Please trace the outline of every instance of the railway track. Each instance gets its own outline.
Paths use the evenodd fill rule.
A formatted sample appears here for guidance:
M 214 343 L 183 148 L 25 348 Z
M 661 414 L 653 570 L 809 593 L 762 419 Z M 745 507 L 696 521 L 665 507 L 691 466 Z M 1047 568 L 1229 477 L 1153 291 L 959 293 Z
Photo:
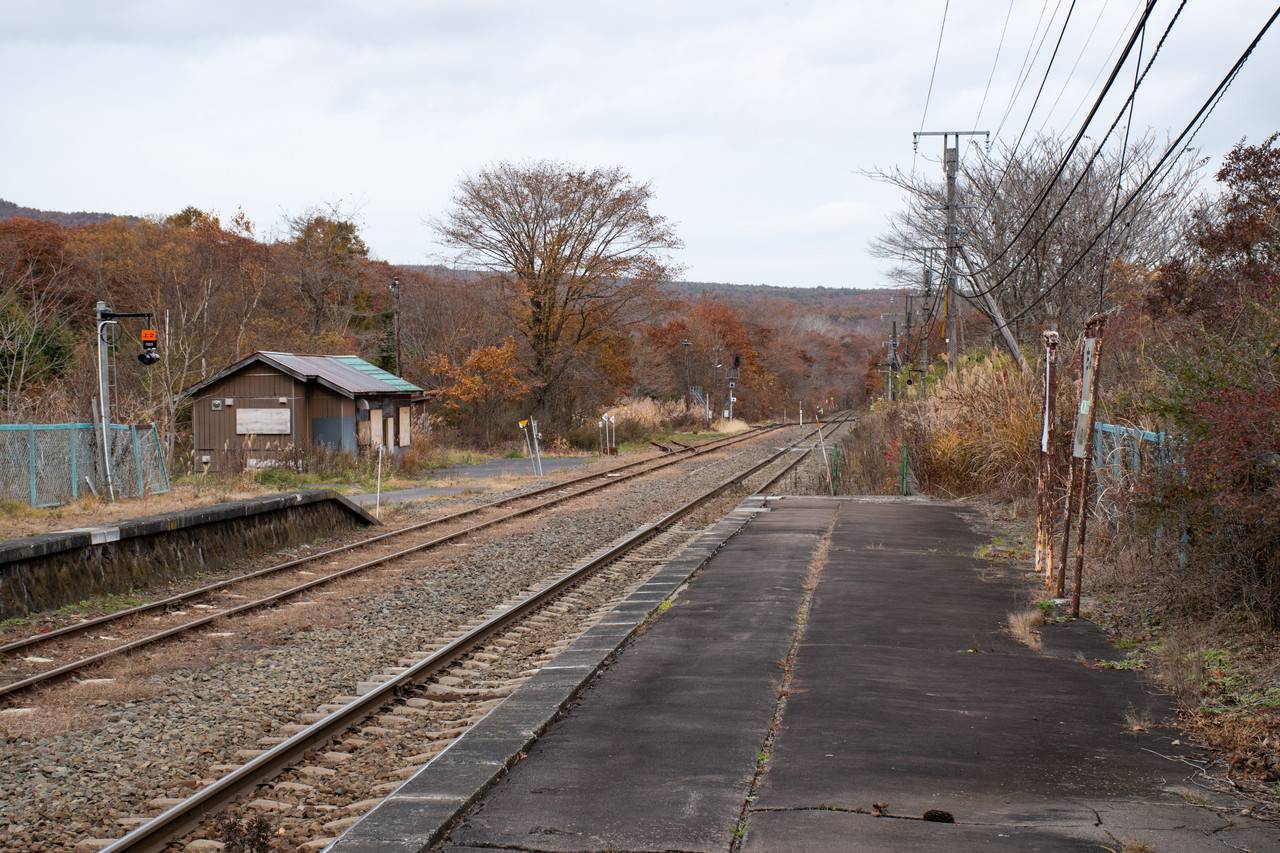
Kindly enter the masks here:
M 211 770 L 224 773 L 189 796 L 151 801 L 161 814 L 128 818 L 121 822 L 136 827 L 113 843 L 93 844 L 111 853 L 159 850 L 183 836 L 197 848 L 219 836 L 212 817 L 233 801 L 233 810 L 243 814 L 271 814 L 277 840 L 317 849 L 346 828 L 400 782 L 432 758 L 654 572 L 670 554 L 698 533 L 681 525 L 682 520 L 733 487 L 783 460 L 783 464 L 756 491 L 768 489 L 796 468 L 813 448 L 800 445 L 816 437 L 817 429 L 742 470 L 654 522 L 647 524 L 554 580 L 528 588 L 518 597 L 487 612 L 480 621 L 393 665 L 360 688 L 360 696 L 339 696 L 259 743 L 262 748 L 240 751 L 238 765 L 215 765 Z M 834 432 L 847 422 L 847 417 L 820 428 Z
M 209 584 L 134 607 L 0 645 L 0 655 L 6 655 L 6 683 L 0 684 L 0 699 L 68 677 L 114 658 L 212 625 L 218 621 L 274 605 L 340 579 L 407 556 L 452 543 L 486 529 L 554 507 L 565 502 L 756 438 L 777 428 L 771 425 L 659 456 L 653 456 L 472 507 Z M 343 557 L 359 551 L 366 559 L 344 564 Z M 462 526 L 458 523 L 486 513 L 492 516 Z M 299 582 L 283 574 L 289 571 L 308 578 Z M 60 659 L 68 662 L 53 666 Z

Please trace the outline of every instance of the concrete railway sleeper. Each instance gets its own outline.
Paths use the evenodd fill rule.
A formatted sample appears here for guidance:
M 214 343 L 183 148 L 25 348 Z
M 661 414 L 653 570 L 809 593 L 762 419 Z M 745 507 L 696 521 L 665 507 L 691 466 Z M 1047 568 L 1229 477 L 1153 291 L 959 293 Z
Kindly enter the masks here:
M 208 842 L 215 833 L 213 817 L 230 804 L 238 812 L 275 814 L 280 834 L 306 848 L 318 849 L 374 805 L 400 781 L 438 753 L 652 573 L 663 560 L 697 532 L 679 527 L 681 521 L 710 501 L 794 452 L 816 429 L 739 472 L 652 523 L 646 524 L 558 577 L 490 610 L 477 624 L 442 639 L 415 658 L 404 658 L 359 687 L 357 696 L 338 696 L 277 735 L 263 738 L 258 749 L 240 752 L 241 765 L 216 765 L 210 770 L 226 773 L 187 797 L 152 801 L 162 812 L 153 818 L 127 817 L 125 825 L 138 824 L 127 835 L 112 842 L 87 840 L 89 846 L 112 852 L 161 850 L 173 841 Z M 761 488 L 772 485 L 809 453 L 788 460 Z M 822 429 L 834 432 L 845 422 L 836 420 Z
M 700 444 L 692 450 L 652 457 L 578 477 L 530 492 L 494 501 L 245 574 L 54 631 L 21 639 L 0 647 L 0 653 L 10 653 L 9 666 L 41 665 L 58 659 L 48 653 L 32 655 L 30 649 L 68 641 L 92 628 L 112 625 L 115 631 L 126 621 L 163 608 L 167 616 L 187 616 L 187 611 L 166 609 L 180 603 L 205 612 L 203 616 L 153 631 L 149 625 L 142 635 L 99 651 L 92 650 L 95 639 L 116 642 L 122 638 L 106 635 L 91 637 L 72 653 L 79 656 L 65 664 L 28 674 L 20 672 L 16 678 L 0 686 L 1 698 L 59 679 L 132 651 L 211 625 L 215 621 L 272 605 L 322 585 L 399 558 L 450 543 L 499 524 L 533 514 L 565 502 L 760 436 L 777 428 L 771 425 L 729 438 Z M 187 604 L 200 597 L 218 595 L 237 598 L 241 597 L 228 591 L 231 587 L 259 580 L 302 565 L 333 558 L 382 543 L 393 537 L 426 531 L 476 514 L 533 499 L 532 503 L 465 527 L 393 550 L 250 600 L 219 607 L 207 604 Z M 568 488 L 590 480 L 600 481 L 579 489 Z M 12 653 L 23 649 L 28 655 L 14 659 Z

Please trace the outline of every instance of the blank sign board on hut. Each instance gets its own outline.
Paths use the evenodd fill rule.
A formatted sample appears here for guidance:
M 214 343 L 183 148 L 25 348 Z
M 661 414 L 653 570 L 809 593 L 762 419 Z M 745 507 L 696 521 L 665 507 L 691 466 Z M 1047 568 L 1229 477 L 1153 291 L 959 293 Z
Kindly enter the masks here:
M 286 408 L 237 408 L 236 413 L 236 433 L 242 435 L 269 435 L 276 434 L 285 435 L 291 432 L 290 410 Z

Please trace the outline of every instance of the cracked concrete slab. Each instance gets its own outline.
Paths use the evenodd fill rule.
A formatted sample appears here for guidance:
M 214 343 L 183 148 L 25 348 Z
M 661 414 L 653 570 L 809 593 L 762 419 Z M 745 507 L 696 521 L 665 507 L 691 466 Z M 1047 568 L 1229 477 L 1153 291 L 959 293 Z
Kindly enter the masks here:
M 779 850 L 1095 850 L 1146 840 L 1162 853 L 1214 849 L 1221 831 L 1246 833 L 1254 851 L 1280 851 L 1277 829 L 1241 816 L 1190 805 L 1175 789 L 1192 771 L 1175 758 L 1192 754 L 1172 730 L 1130 733 L 1126 716 L 1171 720 L 1175 707 L 1136 672 L 1086 667 L 1075 658 L 1112 659 L 1114 654 L 1097 629 L 1085 622 L 1046 627 L 1043 653 L 1015 642 L 1004 629 L 1007 613 L 1027 607 L 1027 586 L 1015 573 L 970 557 L 985 538 L 954 505 L 861 505 L 841 511 L 822 583 L 816 591 L 780 730 L 747 817 L 744 851 Z M 928 810 L 947 812 L 955 823 L 921 821 Z
M 541 738 L 450 835 L 451 849 L 502 849 L 546 851 L 723 851 L 730 846 L 764 733 L 774 712 L 781 675 L 778 665 L 790 646 L 807 567 L 836 510 L 832 502 L 798 500 L 788 509 L 757 515 L 677 598 L 677 602 L 584 691 L 577 704 Z

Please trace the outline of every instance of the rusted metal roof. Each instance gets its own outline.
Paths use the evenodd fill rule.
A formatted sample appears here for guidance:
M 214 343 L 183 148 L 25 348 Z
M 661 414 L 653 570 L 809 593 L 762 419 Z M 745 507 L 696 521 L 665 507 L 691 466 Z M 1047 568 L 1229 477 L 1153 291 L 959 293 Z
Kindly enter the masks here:
M 421 388 L 354 355 L 304 355 L 260 350 L 186 389 L 183 395 L 191 395 L 256 361 L 262 361 L 304 381 L 314 380 L 348 397 L 359 395 L 422 393 Z

